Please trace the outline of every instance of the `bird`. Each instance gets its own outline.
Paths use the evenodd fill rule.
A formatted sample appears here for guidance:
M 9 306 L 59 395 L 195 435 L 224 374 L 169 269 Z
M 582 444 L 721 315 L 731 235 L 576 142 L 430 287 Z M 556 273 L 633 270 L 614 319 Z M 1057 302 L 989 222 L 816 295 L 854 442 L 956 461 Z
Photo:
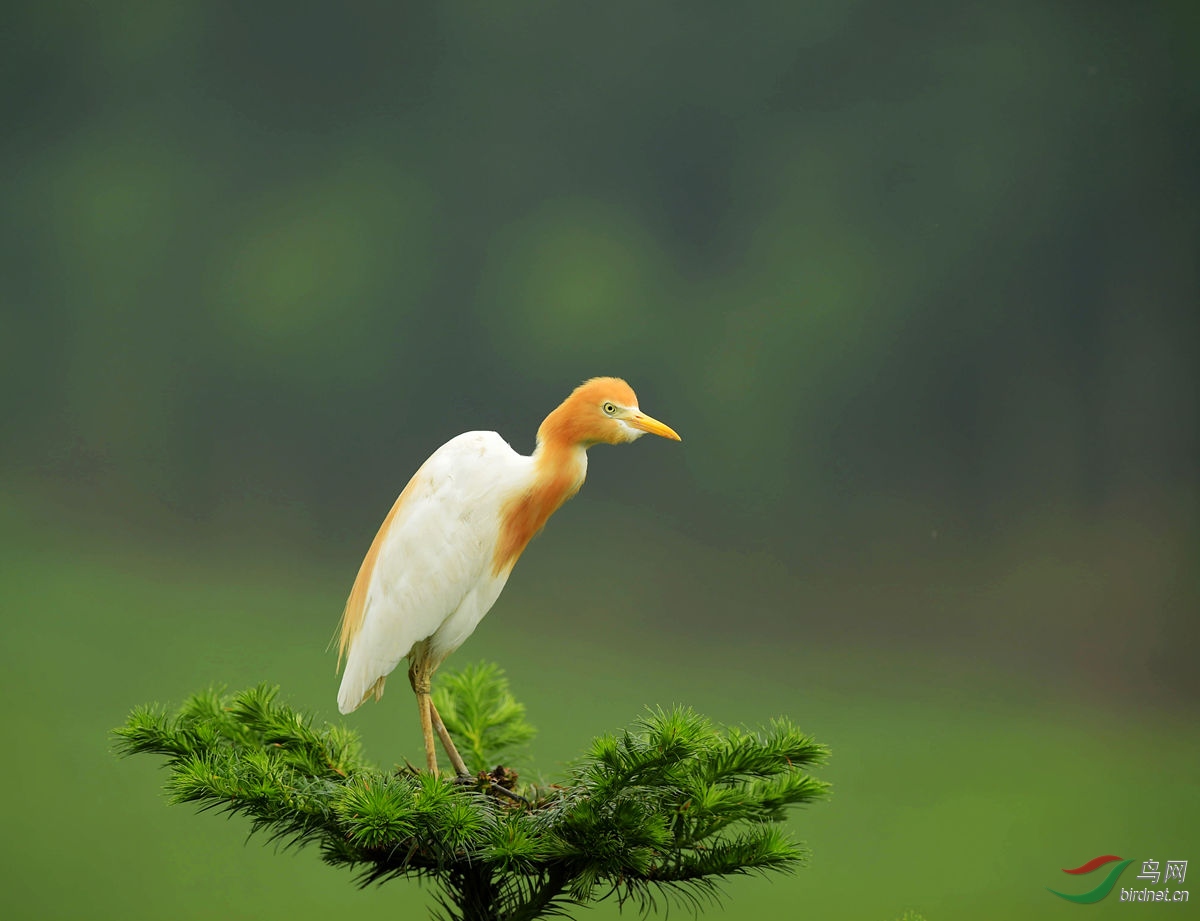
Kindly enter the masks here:
M 673 428 L 643 413 L 631 385 L 617 377 L 595 377 L 580 384 L 538 426 L 535 449 L 529 457 L 516 452 L 496 431 L 472 431 L 454 437 L 433 453 L 409 480 L 383 521 L 360 566 L 343 611 L 338 636 L 338 669 L 345 662 L 338 694 L 339 712 L 349 714 L 371 698 L 380 699 L 388 675 L 407 657 L 409 682 L 417 699 L 428 772 L 438 775 L 434 733 L 438 736 L 458 776 L 470 775 L 431 699 L 431 681 L 439 665 L 467 639 L 495 603 L 524 549 L 556 510 L 580 490 L 587 472 L 587 449 L 596 444 L 627 444 L 648 433 L 681 442 Z

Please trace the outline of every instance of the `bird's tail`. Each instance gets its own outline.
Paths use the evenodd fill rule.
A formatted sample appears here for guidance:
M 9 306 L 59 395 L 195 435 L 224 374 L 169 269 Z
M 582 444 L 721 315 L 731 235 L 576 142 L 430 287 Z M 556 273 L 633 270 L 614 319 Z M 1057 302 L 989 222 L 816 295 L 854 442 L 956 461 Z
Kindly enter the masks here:
M 373 695 L 376 701 L 382 697 L 387 675 L 380 676 L 369 685 L 364 687 L 365 682 L 362 676 L 356 675 L 349 666 L 339 689 L 338 700 L 339 712 L 344 715 L 352 712 L 368 700 Z

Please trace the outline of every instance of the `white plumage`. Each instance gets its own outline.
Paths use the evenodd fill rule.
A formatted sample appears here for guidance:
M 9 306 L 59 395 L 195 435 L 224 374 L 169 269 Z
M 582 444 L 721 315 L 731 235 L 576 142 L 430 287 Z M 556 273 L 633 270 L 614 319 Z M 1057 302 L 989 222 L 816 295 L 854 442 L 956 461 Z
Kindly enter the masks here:
M 541 423 L 533 456 L 519 455 L 495 432 L 468 432 L 439 447 L 410 480 L 382 524 L 363 561 L 344 610 L 339 639 L 339 659 L 346 662 L 337 700 L 342 714 L 353 711 L 371 696 L 381 697 L 386 679 L 404 657 L 409 659 L 408 677 L 418 700 L 429 771 L 436 772 L 435 731 L 460 775 L 467 771 L 430 697 L 432 675 L 444 659 L 466 640 L 497 599 L 523 549 L 558 507 L 580 489 L 587 471 L 587 449 L 596 443 L 625 444 L 648 432 L 676 440 L 680 437 L 668 426 L 643 414 L 629 385 L 617 378 L 594 378 L 581 385 Z
M 500 539 L 503 509 L 512 496 L 532 490 L 536 476 L 534 457 L 520 455 L 496 432 L 469 432 L 453 438 L 434 453 L 414 475 L 385 528 L 368 583 L 360 628 L 349 649 L 338 697 L 339 710 L 345 715 L 358 707 L 419 641 L 429 640 L 428 655 L 436 665 L 461 645 L 496 601 L 511 572 L 510 566 L 493 573 L 494 553 Z M 586 455 L 580 450 L 581 478 L 586 468 Z

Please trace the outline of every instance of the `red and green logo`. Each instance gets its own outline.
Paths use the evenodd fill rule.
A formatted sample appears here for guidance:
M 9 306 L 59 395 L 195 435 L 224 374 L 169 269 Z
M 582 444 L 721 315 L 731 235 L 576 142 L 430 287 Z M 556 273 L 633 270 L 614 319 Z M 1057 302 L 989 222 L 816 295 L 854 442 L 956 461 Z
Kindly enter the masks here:
M 1156 859 L 1143 860 L 1137 880 L 1146 882 L 1141 887 L 1121 888 L 1120 901 L 1165 902 L 1187 902 L 1190 894 L 1188 890 L 1173 888 L 1168 884 L 1175 882 L 1182 884 L 1186 879 L 1188 860 L 1165 860 L 1165 869 L 1160 869 L 1160 861 Z M 1113 864 L 1102 881 L 1092 889 L 1081 893 L 1066 893 L 1051 889 L 1047 890 L 1065 900 L 1082 904 L 1096 903 L 1108 896 L 1127 867 L 1135 861 L 1110 854 L 1096 857 L 1076 868 L 1063 870 L 1066 874 L 1077 875 L 1090 874 L 1103 867 Z
M 1063 869 L 1064 873 L 1075 875 L 1089 874 L 1101 867 L 1111 863 L 1118 862 L 1110 870 L 1105 878 L 1091 890 L 1077 894 L 1060 892 L 1053 889 L 1048 890 L 1056 896 L 1075 903 L 1088 904 L 1100 901 L 1108 895 L 1125 869 L 1135 861 L 1114 855 L 1104 855 L 1096 857 L 1073 869 Z

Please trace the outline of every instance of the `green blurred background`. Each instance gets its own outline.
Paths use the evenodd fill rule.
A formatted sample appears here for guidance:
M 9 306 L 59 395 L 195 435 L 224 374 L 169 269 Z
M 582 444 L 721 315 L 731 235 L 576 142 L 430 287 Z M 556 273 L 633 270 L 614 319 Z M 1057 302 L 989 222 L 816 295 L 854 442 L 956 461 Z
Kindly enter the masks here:
M 0 672 L 11 736 L 3 773 L 6 918 L 386 918 L 423 915 L 429 894 L 404 882 L 360 892 L 311 853 L 278 855 L 245 837 L 246 824 L 165 807 L 155 765 L 115 760 L 107 733 L 138 702 L 174 702 L 208 684 L 280 683 L 289 702 L 335 720 L 334 656 L 325 650 L 363 551 L 406 478 L 437 445 L 464 429 L 494 429 L 526 451 L 542 417 L 584 376 L 619 374 L 685 441 L 592 451 L 590 482 L 528 551 L 493 613 L 451 663 L 499 661 L 541 732 L 523 769 L 552 780 L 591 737 L 634 719 L 646 704 L 689 703 L 722 722 L 755 724 L 784 712 L 833 748 L 834 797 L 794 821 L 815 856 L 796 877 L 734 883 L 721 916 L 892 920 L 910 908 L 937 919 L 1139 914 L 1115 899 L 1082 909 L 1044 891 L 1091 887 L 1059 872 L 1099 854 L 1200 861 L 1197 435 L 1200 31 L 1194 3 L 566 3 L 18 3 L 5 14 L 0 162 L 0 373 L 6 405 L 0 447 L 0 597 L 7 625 Z M 401 681 L 349 719 L 381 765 L 420 755 L 416 711 Z

